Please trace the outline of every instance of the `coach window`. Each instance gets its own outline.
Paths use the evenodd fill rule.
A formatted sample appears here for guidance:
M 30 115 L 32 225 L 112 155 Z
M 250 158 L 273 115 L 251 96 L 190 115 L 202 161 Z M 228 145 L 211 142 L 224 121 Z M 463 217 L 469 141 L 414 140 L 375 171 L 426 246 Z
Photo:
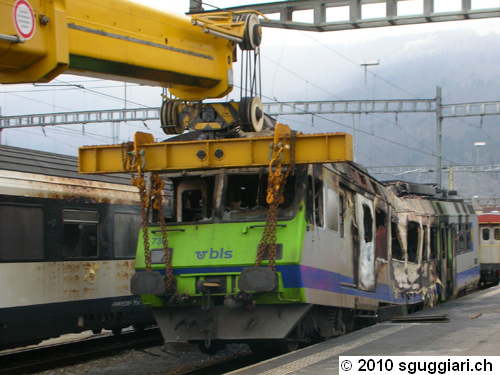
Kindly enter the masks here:
M 420 227 L 419 223 L 413 221 L 409 221 L 407 228 L 407 242 L 408 262 L 417 262 L 417 257 L 419 245 L 420 231 Z
M 471 231 L 472 225 L 468 224 L 465 224 L 465 230 L 466 228 L 465 234 L 466 250 L 467 252 L 472 251 L 472 229 Z M 467 219 L 468 221 L 468 216 Z
M 225 186 L 223 219 L 227 220 L 242 221 L 265 220 L 269 210 L 269 205 L 267 202 L 268 175 L 263 172 L 251 174 L 228 174 Z M 283 195 L 284 201 L 278 206 L 278 218 L 285 219 L 293 217 L 294 213 L 295 181 L 295 176 L 289 175 L 284 188 Z
M 338 231 L 339 207 L 339 196 L 337 192 L 329 188 L 327 190 L 327 204 L 329 208 L 326 212 L 328 228 L 335 231 Z
M 365 204 L 362 205 L 363 209 L 363 217 L 364 235 L 364 239 L 366 243 L 368 243 L 372 242 L 373 238 L 373 219 L 371 210 L 369 206 Z
M 457 252 L 459 254 L 463 253 L 467 251 L 466 246 L 466 232 L 467 234 L 466 228 L 466 224 L 462 224 L 461 221 L 461 216 L 459 216 L 459 223 L 457 227 L 457 237 L 458 241 Z
M 345 204 L 345 196 L 342 194 L 340 194 L 339 197 L 339 234 L 340 238 L 344 238 L 344 228 Z
M 422 257 L 422 261 L 427 261 L 428 259 L 428 241 L 429 243 L 428 234 L 428 227 L 427 225 L 423 225 L 423 238 Z
M 139 231 L 141 227 L 141 217 L 139 214 L 120 212 L 114 212 L 114 224 L 113 222 L 114 229 L 114 237 L 113 241 L 114 247 L 114 253 L 115 257 L 131 258 L 135 257 L 137 243 Z
M 176 186 L 176 222 L 196 222 L 210 219 L 212 216 L 213 200 L 213 196 L 215 181 L 215 176 L 209 175 L 210 176 L 194 177 L 190 177 L 184 178 L 180 181 L 176 179 L 174 183 Z
M 377 208 L 375 213 L 376 219 L 376 258 L 387 259 L 387 225 L 386 220 L 387 222 L 386 216 L 387 217 L 386 213 L 382 210 Z
M 323 199 L 323 183 L 320 179 L 316 179 L 314 185 L 314 206 L 315 222 L 318 227 L 323 227 L 324 223 Z
M 43 211 L 42 207 L 36 207 L 9 205 L 0 205 L 0 260 L 21 260 L 42 259 L 44 254 Z
M 431 226 L 430 251 L 430 260 L 434 261 L 438 260 L 438 231 L 437 227 L 433 226 Z
M 63 211 L 63 235 L 62 239 L 63 243 L 63 253 L 66 258 L 85 258 L 96 257 L 98 254 L 98 212 L 94 211 L 72 210 L 67 209 Z
M 484 241 L 488 241 L 490 238 L 490 229 L 488 228 L 483 228 L 482 234 L 482 238 Z
M 391 225 L 392 247 L 392 258 L 395 259 L 400 260 L 404 260 L 404 255 L 399 234 L 399 229 L 396 223 L 392 221 Z
M 500 232 L 499 228 L 495 228 L 494 231 L 494 240 L 496 241 L 500 240 Z
M 448 246 L 448 240 L 449 228 L 445 228 L 447 227 L 443 224 L 444 225 L 440 228 L 441 234 L 440 236 L 441 240 L 441 257 L 443 260 L 446 259 Z

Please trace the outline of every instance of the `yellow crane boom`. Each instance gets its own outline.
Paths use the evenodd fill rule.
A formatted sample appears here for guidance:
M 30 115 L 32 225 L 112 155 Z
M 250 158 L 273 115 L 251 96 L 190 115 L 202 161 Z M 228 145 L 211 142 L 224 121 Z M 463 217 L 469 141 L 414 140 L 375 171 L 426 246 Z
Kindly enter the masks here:
M 185 101 L 191 101 L 222 97 L 231 91 L 233 84 L 233 56 L 235 45 L 243 41 L 251 46 L 259 37 L 257 32 L 255 18 L 227 13 L 190 17 L 170 13 L 125 0 L 0 0 L 0 84 L 48 82 L 62 73 L 67 73 L 165 87 L 178 98 Z

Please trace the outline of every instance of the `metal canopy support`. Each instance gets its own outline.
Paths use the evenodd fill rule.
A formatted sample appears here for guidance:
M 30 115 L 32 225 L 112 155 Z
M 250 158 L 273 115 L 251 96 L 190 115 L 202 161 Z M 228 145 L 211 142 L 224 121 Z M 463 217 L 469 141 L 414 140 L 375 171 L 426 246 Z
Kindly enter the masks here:
M 356 25 L 362 17 L 361 12 L 361 0 L 350 0 L 349 8 L 350 22 L 354 25 Z
M 391 113 L 426 113 L 437 112 L 438 107 L 435 99 L 409 99 L 407 100 L 369 100 L 347 101 L 310 101 L 267 103 L 263 104 L 264 113 L 273 116 L 287 115 L 346 114 Z M 160 108 L 133 108 L 129 109 L 103 110 L 38 114 L 11 116 L 0 116 L 0 129 L 28 127 L 102 123 L 111 123 L 133 121 L 145 121 L 160 120 L 159 114 Z M 441 111 L 441 118 L 449 118 L 494 115 L 500 115 L 500 102 L 479 102 L 477 103 L 469 103 L 440 105 Z
M 374 175 L 377 174 L 386 174 L 395 176 L 400 175 L 411 173 L 431 173 L 435 172 L 435 166 L 431 165 L 423 165 L 421 166 L 386 166 L 370 167 L 366 167 L 370 174 Z M 492 164 L 490 165 L 452 165 L 453 173 L 473 173 L 496 172 L 500 172 L 500 164 Z M 446 166 L 441 169 L 449 171 L 450 167 Z
M 354 114 L 377 113 L 392 113 L 396 112 L 401 113 L 432 112 L 436 112 L 436 99 L 410 99 L 406 100 L 369 100 L 347 101 L 299 101 L 295 102 L 263 103 L 264 112 L 270 116 L 287 115 L 314 114 Z
M 467 117 L 473 116 L 496 115 L 500 115 L 500 102 L 479 102 L 477 103 L 469 103 L 459 104 L 445 105 L 441 105 L 442 118 Z
M 397 0 L 386 0 L 386 16 L 389 22 L 396 17 L 397 17 Z
M 78 124 L 107 123 L 112 123 L 130 121 L 135 121 L 160 120 L 160 108 L 136 108 L 134 109 L 100 110 L 92 111 L 66 112 L 56 113 L 38 114 L 14 116 L 0 116 L 0 129 L 9 128 L 15 128 L 39 126 L 71 125 Z
M 309 31 L 324 31 L 347 30 L 351 29 L 427 23 L 496 17 L 500 17 L 500 7 L 494 7 L 486 9 L 472 9 L 470 0 L 461 0 L 461 9 L 447 12 L 435 12 L 435 4 L 437 0 L 423 0 L 423 13 L 410 15 L 398 15 L 398 3 L 406 0 L 298 0 L 294 1 L 281 1 L 226 8 L 225 11 L 256 10 L 268 15 L 279 14 L 279 20 L 262 21 L 262 25 L 268 27 L 304 30 Z M 386 17 L 374 18 L 363 18 L 363 5 L 374 4 L 386 4 Z M 327 11 L 340 7 L 349 7 L 349 19 L 340 21 L 329 21 L 327 17 Z M 314 15 L 310 23 L 293 21 L 293 12 L 313 9 Z M 190 8 L 191 13 L 201 12 L 202 10 Z
M 436 113 L 436 149 L 437 161 L 436 170 L 441 172 L 442 166 L 442 119 L 449 118 L 494 115 L 500 115 L 500 102 L 483 102 L 442 105 L 441 88 L 437 87 L 436 99 L 377 100 L 339 101 L 311 101 L 272 103 L 263 103 L 264 112 L 270 116 L 291 115 L 344 114 L 395 113 Z M 0 116 L 0 129 L 40 126 L 46 126 L 99 123 L 111 123 L 131 121 L 142 121 L 159 120 L 160 108 L 137 108 L 100 111 L 90 111 L 14 116 Z M 437 179 L 440 188 L 442 184 L 441 174 L 437 172 Z
M 437 187 L 440 188 L 442 187 L 442 169 L 441 171 L 442 165 L 442 125 L 441 106 L 442 102 L 441 93 L 441 87 L 437 86 L 436 99 L 436 105 L 437 109 L 436 114 L 436 150 L 437 168 L 436 172 L 437 176 Z

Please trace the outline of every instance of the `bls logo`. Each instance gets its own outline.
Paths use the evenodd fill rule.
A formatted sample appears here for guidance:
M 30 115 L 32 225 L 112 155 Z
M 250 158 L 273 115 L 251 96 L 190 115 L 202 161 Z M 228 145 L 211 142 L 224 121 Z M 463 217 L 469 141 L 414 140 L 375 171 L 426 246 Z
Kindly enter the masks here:
M 224 250 L 222 247 L 220 251 L 216 251 L 212 247 L 209 253 L 209 251 L 196 251 L 197 259 L 202 260 L 204 259 L 207 254 L 208 252 L 209 254 L 209 259 L 231 259 L 232 257 L 232 250 Z

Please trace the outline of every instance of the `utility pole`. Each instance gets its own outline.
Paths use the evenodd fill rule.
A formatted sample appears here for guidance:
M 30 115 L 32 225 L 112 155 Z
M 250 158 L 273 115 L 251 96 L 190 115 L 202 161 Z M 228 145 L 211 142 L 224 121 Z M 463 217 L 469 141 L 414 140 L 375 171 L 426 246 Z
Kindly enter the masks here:
M 367 66 L 374 66 L 379 65 L 379 59 L 365 59 L 360 62 L 360 66 L 364 67 L 364 94 L 365 104 L 367 100 Z M 353 142 L 354 160 L 356 163 L 356 157 L 357 145 L 359 134 L 359 133 L 356 128 L 356 124 L 352 124 L 354 125 L 353 134 Z M 360 118 L 358 118 L 358 128 L 360 125 Z M 365 110 L 368 111 L 368 108 L 365 107 Z
M 442 168 L 442 110 L 441 106 L 442 104 L 441 87 L 437 85 L 436 100 L 436 114 L 437 128 L 436 137 L 437 135 L 436 144 L 436 149 L 437 165 L 436 169 L 437 179 L 437 186 L 439 190 L 442 186 L 442 174 L 441 176 Z

